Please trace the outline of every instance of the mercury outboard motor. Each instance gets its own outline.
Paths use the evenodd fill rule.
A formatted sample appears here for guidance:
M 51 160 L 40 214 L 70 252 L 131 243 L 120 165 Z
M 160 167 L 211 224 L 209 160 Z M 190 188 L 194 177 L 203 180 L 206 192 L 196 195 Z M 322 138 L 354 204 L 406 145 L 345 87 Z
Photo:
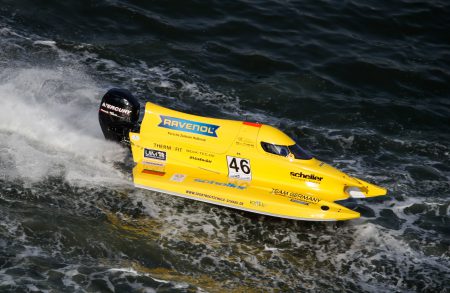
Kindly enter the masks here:
M 111 89 L 103 96 L 99 110 L 99 122 L 104 135 L 106 139 L 120 142 L 129 143 L 129 131 L 136 131 L 139 126 L 138 119 L 139 121 L 139 116 L 140 106 L 138 101 L 129 91 L 122 89 Z

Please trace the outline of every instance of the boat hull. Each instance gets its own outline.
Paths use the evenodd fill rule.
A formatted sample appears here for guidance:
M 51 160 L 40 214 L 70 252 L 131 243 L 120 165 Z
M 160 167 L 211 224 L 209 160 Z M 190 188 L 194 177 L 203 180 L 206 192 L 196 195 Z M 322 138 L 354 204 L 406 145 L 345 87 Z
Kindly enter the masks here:
M 164 170 L 155 171 L 153 167 L 149 169 L 145 164 L 139 163 L 133 169 L 134 182 L 137 187 L 190 199 L 246 211 L 260 214 L 289 219 L 315 221 L 329 221 L 346 220 L 358 218 L 360 214 L 336 203 L 325 201 L 310 195 L 303 194 L 295 190 L 285 190 L 273 188 L 263 182 L 235 180 L 211 171 L 186 166 L 172 165 L 168 164 L 164 166 Z

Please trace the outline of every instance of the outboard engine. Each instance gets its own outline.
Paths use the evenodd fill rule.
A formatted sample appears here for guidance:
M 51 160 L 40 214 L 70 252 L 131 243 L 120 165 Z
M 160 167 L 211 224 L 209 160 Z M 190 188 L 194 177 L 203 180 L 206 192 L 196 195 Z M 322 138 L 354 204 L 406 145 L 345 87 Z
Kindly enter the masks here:
M 99 110 L 99 122 L 103 133 L 106 139 L 120 142 L 129 143 L 129 131 L 136 131 L 139 126 L 138 122 L 139 118 L 140 105 L 136 98 L 127 90 L 121 89 L 111 89 L 103 96 Z

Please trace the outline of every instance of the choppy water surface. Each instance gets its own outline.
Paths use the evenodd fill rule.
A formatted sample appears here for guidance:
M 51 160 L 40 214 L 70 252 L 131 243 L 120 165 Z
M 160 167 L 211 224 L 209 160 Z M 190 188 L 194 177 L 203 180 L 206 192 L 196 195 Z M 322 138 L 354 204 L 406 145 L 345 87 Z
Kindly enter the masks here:
M 3 0 L 0 7 L 0 292 L 205 292 L 251 292 L 272 291 L 295 292 L 449 292 L 450 268 L 450 98 L 450 42 L 448 38 L 450 7 L 447 1 L 368 1 L 363 4 L 349 1 L 18 1 Z M 103 139 L 97 120 L 98 103 L 103 93 L 112 86 L 130 88 L 142 101 L 151 100 L 171 108 L 209 116 L 245 119 L 273 124 L 288 133 L 321 159 L 349 173 L 390 189 L 387 197 L 351 203 L 364 216 L 359 220 L 335 223 L 308 223 L 266 217 L 132 188 L 130 156 L 124 148 Z

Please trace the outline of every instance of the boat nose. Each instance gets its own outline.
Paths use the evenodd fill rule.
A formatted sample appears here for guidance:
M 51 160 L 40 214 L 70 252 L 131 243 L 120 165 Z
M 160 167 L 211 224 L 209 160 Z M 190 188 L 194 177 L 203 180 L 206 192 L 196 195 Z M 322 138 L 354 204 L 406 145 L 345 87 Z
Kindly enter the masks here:
M 387 194 L 387 190 L 384 188 L 367 182 L 360 179 L 354 178 L 359 182 L 358 186 L 349 186 L 345 188 L 345 191 L 350 197 L 355 198 L 364 198 L 371 197 L 382 196 Z

